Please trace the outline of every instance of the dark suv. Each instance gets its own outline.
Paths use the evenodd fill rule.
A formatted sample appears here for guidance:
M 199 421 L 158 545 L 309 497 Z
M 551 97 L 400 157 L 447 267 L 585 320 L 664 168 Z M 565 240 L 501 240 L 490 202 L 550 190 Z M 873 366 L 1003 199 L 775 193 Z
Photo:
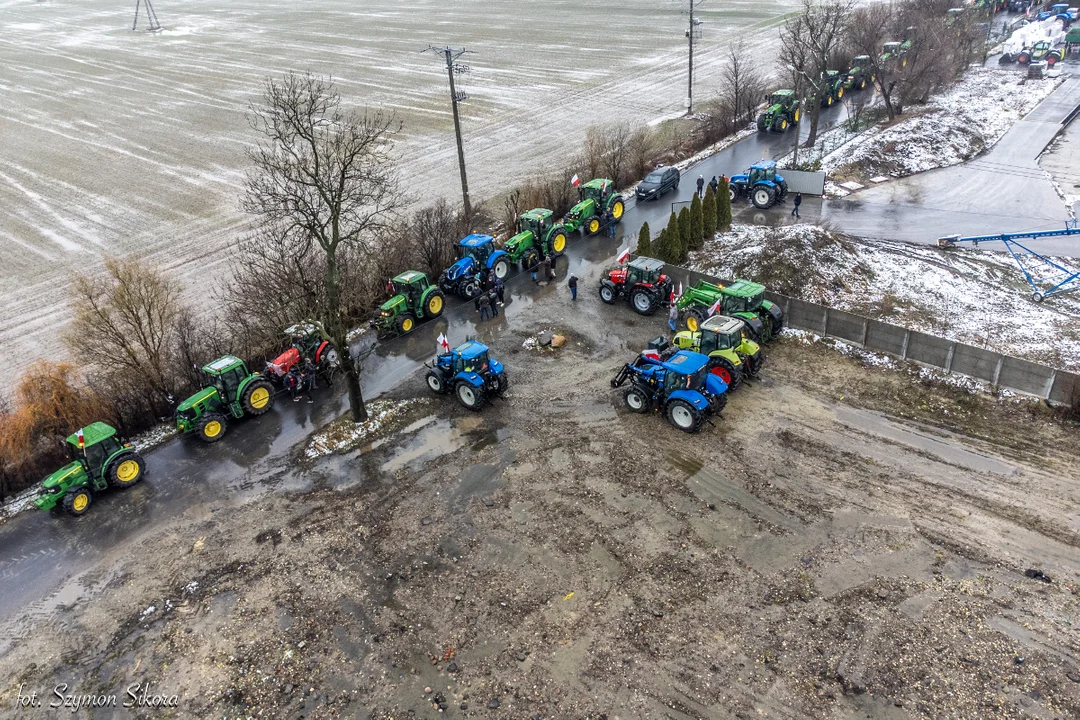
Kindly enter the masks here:
M 673 167 L 661 166 L 652 171 L 637 185 L 636 195 L 639 200 L 656 199 L 669 190 L 678 188 L 680 177 L 679 169 Z

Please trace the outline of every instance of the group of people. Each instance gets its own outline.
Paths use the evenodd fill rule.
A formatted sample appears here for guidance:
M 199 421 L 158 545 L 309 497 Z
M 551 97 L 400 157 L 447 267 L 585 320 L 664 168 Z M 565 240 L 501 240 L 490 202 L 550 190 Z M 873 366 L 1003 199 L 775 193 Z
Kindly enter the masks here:
M 306 395 L 307 403 L 313 403 L 311 392 L 316 388 L 316 381 L 317 369 L 310 359 L 306 359 L 301 363 L 297 363 L 293 365 L 283 379 L 284 386 L 289 392 L 294 402 L 300 401 L 302 396 Z
M 475 308 L 480 314 L 480 320 L 485 320 L 489 317 L 496 317 L 500 314 L 498 308 L 504 305 L 504 281 L 487 270 L 483 270 L 478 277 L 480 293 L 474 300 Z
M 697 182 L 697 193 L 700 197 L 704 197 L 705 191 L 704 190 L 706 183 L 703 175 L 699 175 Z M 714 175 L 711 180 L 707 183 L 714 193 L 718 192 L 719 182 L 718 176 Z M 727 176 L 722 176 L 725 182 L 727 181 Z

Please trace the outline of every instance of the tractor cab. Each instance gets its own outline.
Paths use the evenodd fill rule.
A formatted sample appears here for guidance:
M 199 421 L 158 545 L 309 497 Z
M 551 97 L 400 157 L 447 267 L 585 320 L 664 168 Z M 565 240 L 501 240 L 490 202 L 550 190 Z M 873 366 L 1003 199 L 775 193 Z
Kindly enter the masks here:
M 743 342 L 743 321 L 736 318 L 720 315 L 714 315 L 699 326 L 701 333 L 699 351 L 707 356 L 714 352 L 728 350 L 738 350 Z
M 597 207 L 603 208 L 607 199 L 614 187 L 614 183 L 610 180 L 606 179 L 594 179 L 585 183 L 582 187 L 582 200 L 591 200 L 596 203 Z
M 883 50 L 879 60 L 882 64 L 893 61 L 899 56 L 901 43 L 897 41 L 888 42 L 883 45 Z
M 314 358 L 316 352 L 320 344 L 323 342 L 322 337 L 315 326 L 308 324 L 298 324 L 286 328 L 284 332 L 285 336 L 290 339 L 290 345 L 298 351 L 301 357 L 307 357 Z M 203 368 L 204 374 L 207 368 Z
M 739 312 L 755 312 L 760 306 L 764 297 L 764 286 L 744 280 L 738 280 L 723 287 L 724 298 L 723 307 L 725 314 L 729 315 Z
M 519 232 L 531 232 L 538 241 L 544 238 L 547 233 L 553 226 L 553 211 L 543 208 L 536 208 L 520 215 L 519 220 Z
M 657 284 L 663 276 L 664 262 L 651 258 L 639 257 L 629 262 L 626 270 L 625 281 L 626 285 L 642 284 L 651 285 Z
M 427 275 L 418 271 L 407 271 L 391 279 L 390 283 L 393 296 L 402 296 L 407 300 L 409 307 L 419 307 L 422 293 L 430 286 Z
M 680 390 L 700 391 L 704 388 L 707 375 L 708 358 L 704 355 L 689 351 L 680 351 L 661 364 L 664 369 L 663 388 L 665 396 Z
M 494 251 L 494 240 L 492 236 L 473 233 L 461 240 L 459 244 L 461 255 L 463 259 L 468 258 L 472 259 L 480 267 L 485 267 L 488 259 Z
M 780 105 L 782 109 L 788 109 L 794 102 L 794 91 L 789 89 L 782 89 L 774 92 L 769 96 L 767 101 L 770 106 Z
M 488 349 L 487 345 L 474 341 L 467 341 L 452 351 L 453 365 L 452 369 L 454 373 L 469 372 L 484 373 L 490 368 Z
M 230 405 L 238 402 L 238 390 L 241 383 L 249 375 L 245 362 L 233 356 L 224 356 L 201 368 L 207 385 L 214 387 L 225 404 Z
M 870 56 L 866 55 L 861 55 L 853 57 L 851 65 L 853 70 L 863 69 L 869 66 L 871 62 Z
M 65 447 L 66 454 L 71 461 L 79 463 L 85 472 L 93 478 L 100 479 L 103 474 L 106 461 L 117 452 L 126 446 L 117 439 L 115 429 L 104 423 L 96 422 L 82 429 L 82 442 L 76 433 L 66 438 Z
M 748 174 L 748 182 L 751 186 L 761 181 L 776 182 L 776 163 L 773 161 L 762 161 L 750 167 Z

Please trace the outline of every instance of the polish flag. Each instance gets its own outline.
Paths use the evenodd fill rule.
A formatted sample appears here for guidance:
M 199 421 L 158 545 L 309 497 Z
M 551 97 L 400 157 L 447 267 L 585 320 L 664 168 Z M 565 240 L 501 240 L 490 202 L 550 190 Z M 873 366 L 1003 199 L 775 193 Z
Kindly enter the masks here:
M 576 187 L 581 184 L 581 180 L 577 174 L 576 174 L 572 177 L 571 182 L 572 187 Z
M 718 299 L 709 309 L 709 315 L 711 316 L 715 314 L 720 312 L 722 308 L 722 299 Z
M 619 253 L 616 259 L 617 263 L 622 264 L 629 260 L 630 255 L 630 251 L 628 247 Z
M 442 332 L 437 339 L 438 347 L 444 352 L 449 352 L 450 346 L 448 340 Z
M 84 434 L 81 428 L 76 432 L 77 444 L 80 449 L 84 449 L 85 445 Z

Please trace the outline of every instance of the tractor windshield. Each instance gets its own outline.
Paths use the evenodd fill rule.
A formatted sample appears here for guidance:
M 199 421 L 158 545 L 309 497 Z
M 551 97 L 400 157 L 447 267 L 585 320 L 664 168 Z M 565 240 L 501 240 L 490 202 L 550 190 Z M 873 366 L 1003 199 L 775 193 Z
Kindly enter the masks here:
M 764 171 L 759 168 L 753 167 L 750 169 L 748 181 L 752 185 L 759 181 L 763 179 L 764 175 Z
M 703 333 L 700 352 L 704 354 L 709 354 L 715 351 L 727 350 L 736 346 L 738 342 L 734 342 L 731 335 L 720 332 L 714 330 Z
M 756 309 L 760 307 L 762 303 L 763 299 L 763 292 L 759 292 L 746 299 L 746 307 L 750 309 Z
M 681 373 L 669 370 L 665 371 L 665 391 L 669 394 L 678 390 L 695 390 L 701 387 L 708 368 L 704 367 L 692 374 Z
M 409 283 L 397 282 L 392 281 L 393 294 L 397 295 L 399 294 L 408 297 L 411 295 L 411 289 L 412 287 Z
M 103 465 L 109 454 L 108 442 L 101 442 L 91 446 L 87 446 L 84 451 L 86 465 L 90 473 L 94 476 L 99 476 Z
M 737 296 L 725 296 L 723 305 L 724 313 L 730 315 L 737 313 L 746 311 L 746 306 L 745 299 Z
M 778 94 L 774 94 L 770 97 L 769 102 L 770 106 L 778 104 L 783 104 L 784 100 L 784 96 Z
M 492 247 L 491 243 L 486 243 L 482 245 L 466 247 L 464 249 L 464 256 L 471 258 L 481 266 L 485 265 L 488 258 L 492 251 Z
M 230 403 L 236 400 L 238 387 L 242 378 L 242 374 L 241 369 L 237 368 L 221 374 L 213 378 L 213 384 L 224 402 Z
M 455 372 L 475 372 L 480 373 L 486 371 L 489 366 L 488 352 L 484 351 L 473 358 L 466 359 L 459 355 L 455 361 Z

